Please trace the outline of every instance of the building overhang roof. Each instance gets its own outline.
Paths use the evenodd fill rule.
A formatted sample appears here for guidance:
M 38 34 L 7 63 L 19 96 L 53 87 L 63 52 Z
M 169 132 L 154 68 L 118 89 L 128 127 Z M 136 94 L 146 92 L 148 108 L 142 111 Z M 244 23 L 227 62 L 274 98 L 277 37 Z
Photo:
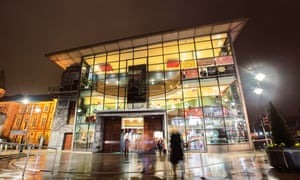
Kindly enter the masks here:
M 186 28 L 151 34 L 134 37 L 95 44 L 56 52 L 46 54 L 46 57 L 61 68 L 65 70 L 67 68 L 73 65 L 81 63 L 81 57 L 95 54 L 108 52 L 130 48 L 137 47 L 145 45 L 158 43 L 181 39 L 189 38 L 198 36 L 202 36 L 219 33 L 223 33 L 228 32 L 230 35 L 232 43 L 237 37 L 247 22 L 247 19 L 239 19 L 220 23 L 215 23 L 213 24 L 196 26 L 191 28 Z

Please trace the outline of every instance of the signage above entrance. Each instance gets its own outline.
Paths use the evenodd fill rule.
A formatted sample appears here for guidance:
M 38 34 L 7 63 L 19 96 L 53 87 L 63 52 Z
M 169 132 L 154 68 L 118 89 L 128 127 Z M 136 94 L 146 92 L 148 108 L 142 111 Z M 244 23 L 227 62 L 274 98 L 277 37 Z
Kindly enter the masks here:
M 122 129 L 143 129 L 144 125 L 144 118 L 142 117 L 122 117 Z

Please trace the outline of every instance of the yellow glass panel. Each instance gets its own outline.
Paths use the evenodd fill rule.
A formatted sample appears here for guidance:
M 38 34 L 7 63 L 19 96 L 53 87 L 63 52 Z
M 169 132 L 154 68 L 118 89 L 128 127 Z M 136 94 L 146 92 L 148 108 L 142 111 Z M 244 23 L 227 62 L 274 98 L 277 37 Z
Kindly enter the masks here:
M 126 73 L 127 72 L 127 68 L 126 67 L 124 68 L 120 68 L 119 72 L 122 73 Z
M 191 44 L 183 44 L 179 45 L 180 52 L 191 51 L 195 50 L 194 49 L 194 43 L 189 43 Z
M 147 64 L 147 59 L 145 58 L 138 58 L 140 59 L 135 59 L 134 61 L 134 65 L 145 64 Z
M 189 60 L 187 61 L 181 61 L 181 66 L 183 69 L 196 68 L 196 61 L 194 60 Z
M 166 55 L 165 53 L 164 57 L 164 61 L 167 62 L 169 60 L 179 60 L 179 54 L 177 53 L 173 54 L 168 54 Z
M 176 90 L 175 90 L 171 92 L 175 92 L 167 96 L 167 99 L 172 98 L 177 98 L 179 101 L 183 96 L 182 91 L 180 87 L 177 87 Z
M 162 48 L 161 47 L 159 48 L 152 48 L 148 50 L 148 55 L 151 56 L 162 55 L 163 51 L 162 53 Z
M 216 47 L 214 48 L 219 47 L 223 47 L 226 39 L 217 39 L 212 41 L 213 47 Z
M 152 100 L 150 106 L 150 108 L 155 108 L 153 109 L 158 108 L 164 108 L 165 106 L 165 101 L 163 100 Z
M 180 60 L 183 61 L 193 59 L 195 59 L 194 55 L 194 51 L 190 51 L 188 52 L 181 52 L 180 55 Z
M 95 64 L 101 64 L 106 63 L 106 56 L 96 56 L 95 60 Z
M 111 104 L 105 103 L 104 106 L 104 110 L 116 110 L 117 109 L 116 105 L 117 106 L 116 104 Z
M 149 65 L 148 67 L 149 69 L 147 70 L 151 72 L 154 71 L 163 71 L 164 67 L 163 68 L 163 64 L 156 64 L 154 65 Z
M 119 61 L 119 54 L 114 54 L 116 53 L 112 54 L 109 54 L 107 57 L 107 62 L 110 62 Z
M 222 56 L 222 49 L 221 48 L 217 48 L 213 50 L 215 51 L 214 52 L 215 56 Z
M 177 53 L 178 53 L 178 46 L 166 46 L 168 47 L 164 47 L 164 54 Z
M 120 69 L 119 68 L 119 62 L 111 62 L 113 63 L 109 63 L 112 67 L 113 71 Z
M 91 97 L 89 96 L 85 96 L 84 98 L 83 96 L 84 104 L 89 104 L 91 100 Z
M 156 64 L 163 63 L 163 56 L 152 56 L 154 57 L 149 57 L 148 59 L 148 63 L 151 64 Z
M 201 91 L 204 97 L 205 96 L 214 96 L 219 95 L 219 90 L 217 86 L 209 86 L 207 87 L 201 87 Z
M 85 57 L 84 60 L 90 65 L 92 65 L 94 63 L 94 59 L 93 56 L 88 56 L 90 57 Z
M 196 42 L 196 49 L 198 50 L 207 49 L 211 49 L 212 47 L 211 41 L 205 41 L 201 42 Z
M 91 100 L 91 104 L 98 104 L 103 103 L 103 96 L 93 96 Z
M 198 95 L 199 88 L 186 88 L 188 89 L 183 89 L 184 93 L 184 97 L 197 97 Z
M 125 109 L 125 106 L 124 105 L 126 104 L 118 102 L 118 107 L 117 108 L 118 110 L 123 109 Z
M 129 52 L 128 51 L 124 52 L 121 52 L 120 56 L 120 60 L 134 59 L 133 58 L 133 52 Z
M 220 33 L 222 34 L 218 34 L 212 35 L 212 39 L 222 39 L 223 37 L 223 39 L 228 37 L 228 34 L 226 33 Z
M 127 67 L 132 66 L 134 65 L 132 64 L 134 64 L 132 59 L 131 59 L 127 61 Z
M 127 62 L 125 61 L 121 61 L 119 62 L 120 64 L 119 63 L 120 69 L 122 68 L 126 68 L 126 66 Z
M 108 96 L 104 98 L 104 104 L 117 103 L 117 98 L 110 96 Z
M 140 51 L 136 51 L 135 50 L 134 55 L 135 60 L 136 58 L 147 57 L 147 50 L 138 50 Z
M 205 58 L 212 57 L 214 56 L 213 51 L 214 50 L 211 49 L 207 50 L 197 51 L 196 54 L 197 59 Z
M 199 83 L 198 80 L 195 80 L 191 81 L 184 81 L 183 84 L 183 88 L 198 88 L 199 87 Z

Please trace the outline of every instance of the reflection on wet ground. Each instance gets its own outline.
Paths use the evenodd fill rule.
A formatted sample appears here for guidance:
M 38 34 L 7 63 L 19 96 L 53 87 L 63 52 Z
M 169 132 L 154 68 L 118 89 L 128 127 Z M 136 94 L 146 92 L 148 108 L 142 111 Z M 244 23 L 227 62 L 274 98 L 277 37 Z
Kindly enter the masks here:
M 30 153 L 29 159 L 24 152 L 21 157 L 17 152 L 13 153 L 16 157 L 4 158 L 5 154 L 0 154 L 0 179 L 108 179 L 128 179 L 132 180 L 137 179 L 187 179 L 191 180 L 204 178 L 209 179 L 247 179 L 251 180 L 262 179 L 295 179 L 300 173 L 296 172 L 275 171 L 268 163 L 267 158 L 264 152 L 247 152 L 215 154 L 211 153 L 186 153 L 184 163 L 179 164 L 178 171 L 174 175 L 171 169 L 171 165 L 168 160 L 168 155 L 159 155 L 159 153 L 153 154 L 131 153 L 127 158 L 118 153 L 83 153 L 62 151 L 46 150 L 39 151 L 35 150 Z M 15 159 L 18 155 L 19 158 Z

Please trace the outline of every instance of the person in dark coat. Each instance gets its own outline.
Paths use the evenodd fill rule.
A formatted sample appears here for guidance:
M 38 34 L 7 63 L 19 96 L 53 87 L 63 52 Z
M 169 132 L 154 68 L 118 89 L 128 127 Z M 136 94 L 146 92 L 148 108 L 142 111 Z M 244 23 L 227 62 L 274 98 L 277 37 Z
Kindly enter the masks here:
M 178 128 L 173 128 L 171 133 L 170 144 L 171 151 L 170 156 L 170 161 L 172 164 L 174 174 L 176 177 L 176 168 L 179 161 L 183 161 L 184 160 L 183 147 L 183 142 L 181 136 L 181 135 L 177 129 Z

